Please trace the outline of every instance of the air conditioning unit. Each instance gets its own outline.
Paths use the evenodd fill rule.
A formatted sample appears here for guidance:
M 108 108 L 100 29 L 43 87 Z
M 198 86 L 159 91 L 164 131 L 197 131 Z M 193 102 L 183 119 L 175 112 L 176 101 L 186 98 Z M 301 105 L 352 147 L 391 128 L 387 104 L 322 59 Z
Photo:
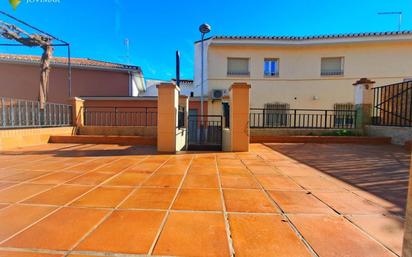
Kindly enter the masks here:
M 211 98 L 214 100 L 221 99 L 223 98 L 224 94 L 224 90 L 212 90 Z

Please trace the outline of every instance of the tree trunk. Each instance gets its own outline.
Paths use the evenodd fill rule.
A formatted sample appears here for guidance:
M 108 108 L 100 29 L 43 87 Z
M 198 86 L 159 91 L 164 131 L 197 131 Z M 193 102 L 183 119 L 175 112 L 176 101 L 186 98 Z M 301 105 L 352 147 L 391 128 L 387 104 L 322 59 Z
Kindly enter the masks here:
M 49 77 L 51 66 L 50 67 L 50 62 L 52 57 L 53 49 L 50 45 L 48 45 L 42 47 L 44 51 L 42 55 L 41 62 L 41 66 L 40 87 L 39 97 L 40 105 L 40 110 L 44 110 L 47 100 L 49 81 Z

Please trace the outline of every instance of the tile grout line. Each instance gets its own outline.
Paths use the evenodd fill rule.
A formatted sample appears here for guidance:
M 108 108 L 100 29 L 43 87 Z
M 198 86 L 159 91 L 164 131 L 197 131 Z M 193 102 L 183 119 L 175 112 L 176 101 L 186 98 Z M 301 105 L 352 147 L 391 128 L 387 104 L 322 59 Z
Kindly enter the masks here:
M 313 256 L 318 257 L 320 257 L 319 256 L 309 243 L 303 236 L 292 222 L 284 211 L 278 203 L 273 199 L 270 196 L 266 189 L 261 184 L 258 180 L 255 175 L 244 162 L 241 158 L 240 160 L 242 163 L 246 168 L 259 186 L 265 195 L 268 200 L 276 207 L 280 210 L 281 213 L 280 213 L 284 220 L 288 223 L 290 227 Z M 267 165 L 266 159 L 264 160 L 258 153 L 257 157 L 263 159 Z M 267 166 L 271 167 L 271 164 Z
M 358 230 L 367 237 L 374 241 L 393 254 L 398 257 L 401 257 L 391 249 L 385 245 L 384 244 L 384 243 L 379 240 L 375 238 L 366 231 L 361 227 L 357 225 L 357 224 L 353 222 L 348 218 L 347 219 L 346 215 L 342 215 L 343 218 L 351 224 Z
M 57 208 L 38 220 L 26 227 L 20 230 L 9 237 L 1 241 L 0 240 L 0 245 L 1 245 L 12 238 L 20 234 L 34 226 L 49 217 L 57 212 L 62 209 L 68 207 L 70 207 L 70 203 L 71 204 L 87 194 L 96 189 L 102 185 L 115 177 L 119 176 L 119 175 L 124 172 L 119 172 L 118 174 L 111 176 L 113 177 L 108 178 L 102 182 L 90 188 L 90 190 L 89 190 L 75 198 L 63 205 L 58 207 Z M 34 196 L 31 196 L 25 199 L 26 200 Z M 141 160 L 142 161 L 148 158 L 147 156 L 145 159 Z M 47 190 L 43 191 L 41 192 L 46 192 Z
M 231 232 L 229 218 L 225 202 L 223 190 L 221 182 L 221 178 L 220 171 L 218 163 L 218 159 L 215 155 L 216 170 L 218 182 L 218 187 L 221 197 L 223 212 L 225 227 L 228 244 L 229 248 L 230 256 L 235 257 L 236 255 L 234 247 L 234 244 Z M 237 157 L 236 153 L 235 156 Z
M 181 190 L 187 175 L 192 165 L 194 158 L 195 160 L 196 155 L 192 155 L 191 158 L 187 168 L 178 187 L 174 196 L 166 211 L 165 215 L 159 227 L 153 242 L 148 252 L 148 256 L 152 256 L 152 255 L 160 237 L 161 233 L 162 232 L 170 214 L 172 207 L 174 204 Z
M 70 255 L 79 244 L 90 235 L 94 232 L 95 232 L 97 228 L 107 220 L 124 202 L 128 200 L 131 195 L 139 189 L 140 189 L 142 184 L 155 174 L 157 170 L 161 168 L 166 163 L 172 158 L 170 156 L 169 158 L 159 165 L 159 167 L 154 170 L 150 175 L 137 186 L 132 190 L 130 191 L 128 195 L 113 208 L 109 209 L 107 214 L 94 226 L 77 241 L 67 252 L 64 256 L 66 257 L 66 256 Z M 104 181 L 101 185 L 117 177 L 126 172 L 128 171 L 126 170 L 132 166 L 129 166 L 119 172 L 118 176 L 111 177 Z M 149 155 L 136 164 L 132 165 L 142 164 L 141 163 L 148 159 L 150 159 L 151 155 Z
M 80 164 L 76 163 L 78 164 L 74 164 L 71 166 L 67 167 L 60 171 L 46 171 L 46 173 L 45 174 L 34 177 L 26 181 L 21 181 L 10 187 L 6 187 L 6 188 L 0 190 L 0 192 L 4 190 L 10 189 L 18 186 L 27 184 L 44 185 L 52 185 L 50 184 L 34 183 L 35 180 L 40 179 L 49 175 L 50 175 L 61 172 L 73 173 L 77 173 L 76 172 L 64 171 L 66 169 L 74 167 L 80 165 Z M 92 172 L 100 167 L 110 164 L 110 163 L 115 161 L 115 159 L 113 159 L 113 160 L 107 163 L 100 165 L 93 169 L 87 172 L 83 173 L 79 173 L 80 175 L 72 178 L 62 183 L 56 185 L 50 188 L 32 195 L 31 196 L 20 201 L 15 203 L 9 203 L 7 204 L 13 205 L 22 201 L 27 200 L 30 198 L 38 195 L 52 189 L 56 187 L 64 184 L 81 176 L 84 175 L 88 174 Z M 38 172 L 44 171 L 46 170 L 35 170 Z M 84 162 L 88 164 L 89 161 Z M 83 164 L 85 163 L 80 163 Z M 9 182 L 12 183 L 14 182 Z

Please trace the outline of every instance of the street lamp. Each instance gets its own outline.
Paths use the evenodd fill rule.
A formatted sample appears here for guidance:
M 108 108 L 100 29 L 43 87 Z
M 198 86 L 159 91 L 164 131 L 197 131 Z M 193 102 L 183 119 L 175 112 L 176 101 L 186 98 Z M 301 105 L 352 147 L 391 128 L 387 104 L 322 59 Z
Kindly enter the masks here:
M 203 108 L 204 100 L 204 95 L 203 97 L 204 91 L 203 87 L 204 83 L 204 40 L 205 34 L 209 33 L 211 31 L 211 27 L 209 24 L 205 23 L 201 25 L 200 24 L 199 30 L 201 33 L 201 119 L 203 124 L 203 116 L 204 112 Z

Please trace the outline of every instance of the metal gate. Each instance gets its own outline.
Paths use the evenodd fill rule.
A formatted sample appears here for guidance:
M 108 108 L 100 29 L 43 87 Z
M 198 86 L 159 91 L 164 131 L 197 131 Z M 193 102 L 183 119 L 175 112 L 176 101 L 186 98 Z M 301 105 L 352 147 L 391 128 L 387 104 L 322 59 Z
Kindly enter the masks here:
M 222 151 L 222 115 L 189 115 L 188 134 L 188 150 L 203 151 Z

